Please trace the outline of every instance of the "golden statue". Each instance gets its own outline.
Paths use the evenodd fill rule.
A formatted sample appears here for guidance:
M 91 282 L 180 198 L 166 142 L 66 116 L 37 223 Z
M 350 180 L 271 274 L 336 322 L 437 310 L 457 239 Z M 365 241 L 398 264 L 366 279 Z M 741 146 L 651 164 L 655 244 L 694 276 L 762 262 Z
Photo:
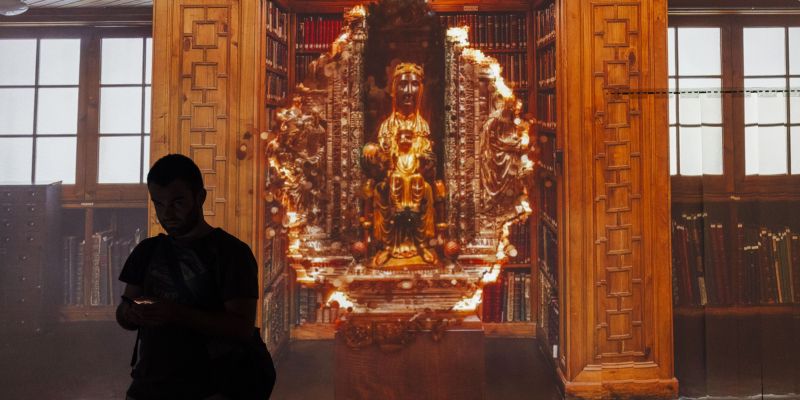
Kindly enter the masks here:
M 403 267 L 432 265 L 438 262 L 436 251 L 432 249 L 437 243 L 436 230 L 442 231 L 447 225 L 436 224 L 436 210 L 435 201 L 444 198 L 443 185 L 437 182 L 432 185 L 435 158 L 432 148 L 429 125 L 419 112 L 423 89 L 424 72 L 419 65 L 401 62 L 395 69 L 391 85 L 392 113 L 381 123 L 378 134 L 378 143 L 368 143 L 363 150 L 365 169 L 370 178 L 364 186 L 365 206 L 365 216 L 362 223 L 370 241 L 374 240 L 378 248 L 371 264 L 376 267 Z M 433 186 L 438 187 L 435 200 Z

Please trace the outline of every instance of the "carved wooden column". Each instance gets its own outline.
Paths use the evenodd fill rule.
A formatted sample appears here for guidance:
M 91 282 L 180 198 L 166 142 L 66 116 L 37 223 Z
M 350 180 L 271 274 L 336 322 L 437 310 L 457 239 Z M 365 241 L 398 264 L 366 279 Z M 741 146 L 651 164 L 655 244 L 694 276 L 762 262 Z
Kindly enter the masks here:
M 677 385 L 673 371 L 672 312 L 671 304 L 670 205 L 666 97 L 632 92 L 666 88 L 666 32 L 667 0 L 561 0 L 559 4 L 559 35 L 557 47 L 563 49 L 558 62 L 558 87 L 564 155 L 562 211 L 564 271 L 561 344 L 564 355 L 559 369 L 568 398 L 677 397 Z
M 155 0 L 154 5 L 153 38 L 154 42 L 153 65 L 151 162 L 168 153 L 182 153 L 192 158 L 200 167 L 208 193 L 204 213 L 210 224 L 221 227 L 255 248 L 255 149 L 258 132 L 254 132 L 255 118 L 259 95 L 257 70 L 260 45 L 260 2 L 227 0 Z M 151 206 L 150 215 L 150 234 L 160 230 Z

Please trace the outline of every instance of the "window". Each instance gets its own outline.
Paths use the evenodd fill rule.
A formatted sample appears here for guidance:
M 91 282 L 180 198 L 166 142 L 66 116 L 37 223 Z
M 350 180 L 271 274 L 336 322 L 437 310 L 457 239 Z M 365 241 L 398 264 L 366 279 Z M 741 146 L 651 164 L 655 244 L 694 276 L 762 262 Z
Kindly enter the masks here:
M 800 28 L 774 27 L 744 27 L 743 32 L 743 62 L 745 97 L 745 175 L 765 175 L 800 174 L 800 105 L 797 90 L 800 85 Z
M 61 181 L 66 184 L 74 184 L 76 167 L 78 103 L 81 40 L 72 38 L 66 39 L 37 39 L 12 39 L 0 40 L 0 54 L 4 55 L 0 60 L 0 182 L 28 184 Z
M 670 170 L 671 175 L 697 176 L 707 174 L 720 176 L 723 172 L 723 143 L 722 104 L 720 92 L 722 88 L 722 77 L 720 43 L 720 29 L 715 27 L 709 28 L 682 27 L 669 29 L 668 34 L 669 89 L 671 93 L 669 98 L 670 150 L 671 157 Z
M 119 188 L 109 191 L 111 187 L 141 186 L 149 161 L 149 150 L 152 41 L 149 28 L 72 28 L 41 30 L 27 28 L 0 31 L 0 102 L 0 184 L 25 184 L 61 181 L 66 185 L 64 197 L 78 200 L 107 190 L 110 199 L 120 199 Z
M 143 182 L 146 175 L 145 169 L 148 163 L 149 150 L 151 74 L 150 70 L 152 38 L 103 38 L 102 43 L 100 94 L 99 152 L 98 183 L 136 183 Z
M 755 15 L 670 15 L 670 26 L 667 31 L 668 61 L 670 171 L 674 193 L 687 196 L 708 195 L 724 198 L 743 195 L 762 196 L 768 193 L 800 194 L 800 20 L 795 16 Z

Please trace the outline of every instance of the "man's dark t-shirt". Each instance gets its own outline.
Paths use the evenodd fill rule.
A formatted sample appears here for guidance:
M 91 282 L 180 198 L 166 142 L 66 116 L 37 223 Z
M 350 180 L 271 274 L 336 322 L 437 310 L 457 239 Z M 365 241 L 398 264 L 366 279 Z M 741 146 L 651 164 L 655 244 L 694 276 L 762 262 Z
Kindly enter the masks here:
M 135 248 L 127 260 L 120 275 L 120 280 L 129 284 L 142 287 L 144 296 L 171 301 L 206 311 L 224 311 L 224 301 L 239 298 L 258 298 L 257 265 L 252 253 L 247 245 L 221 229 L 216 228 L 208 234 L 184 245 L 163 234 L 143 241 Z M 213 338 L 185 328 L 166 325 L 157 327 L 140 327 L 139 360 L 132 373 L 134 380 L 128 394 L 137 399 L 200 399 L 216 392 L 210 372 L 209 353 L 225 347 L 225 339 Z M 185 283 L 185 290 L 174 283 L 173 274 L 179 271 Z M 180 266 L 172 272 L 168 266 L 169 259 L 175 262 Z

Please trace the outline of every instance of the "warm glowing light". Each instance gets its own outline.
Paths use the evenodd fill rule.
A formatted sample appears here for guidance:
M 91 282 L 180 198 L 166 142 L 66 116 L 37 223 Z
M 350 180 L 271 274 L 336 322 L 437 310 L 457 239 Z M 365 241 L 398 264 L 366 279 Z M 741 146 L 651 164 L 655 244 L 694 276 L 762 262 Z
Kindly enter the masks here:
M 490 270 L 485 273 L 482 278 L 482 282 L 485 284 L 492 283 L 496 282 L 497 279 L 501 270 L 501 266 L 498 264 L 494 264 L 490 269 Z
M 459 311 L 474 311 L 477 307 L 477 306 L 481 304 L 482 300 L 482 289 L 478 289 L 472 297 L 467 299 L 463 299 L 456 304 L 452 309 Z
M 292 243 L 289 247 L 290 250 L 299 250 L 301 246 L 301 242 L 300 239 L 296 239 L 296 240 L 292 242 Z
M 481 50 L 477 49 L 469 48 L 465 48 L 462 54 L 467 58 L 473 60 L 477 63 L 483 63 L 486 58 L 487 58 L 483 52 Z
M 351 16 L 358 17 L 362 17 L 366 16 L 366 10 L 363 5 L 357 5 L 349 10 L 348 13 Z
M 353 307 L 354 303 L 348 298 L 346 294 L 340 291 L 334 291 L 331 295 L 326 302 L 326 305 L 330 306 L 333 301 L 337 301 L 341 308 L 346 308 Z
M 530 142 L 530 138 L 527 134 L 523 134 L 521 138 L 521 144 L 524 146 L 528 146 Z
M 288 222 L 290 226 L 295 224 L 298 220 L 298 216 L 296 212 L 288 211 L 286 214 L 288 218 Z
M 468 37 L 468 27 L 464 26 L 465 27 L 452 27 L 447 30 L 447 35 L 449 39 L 453 41 L 457 41 L 459 45 L 465 46 L 469 46 Z

